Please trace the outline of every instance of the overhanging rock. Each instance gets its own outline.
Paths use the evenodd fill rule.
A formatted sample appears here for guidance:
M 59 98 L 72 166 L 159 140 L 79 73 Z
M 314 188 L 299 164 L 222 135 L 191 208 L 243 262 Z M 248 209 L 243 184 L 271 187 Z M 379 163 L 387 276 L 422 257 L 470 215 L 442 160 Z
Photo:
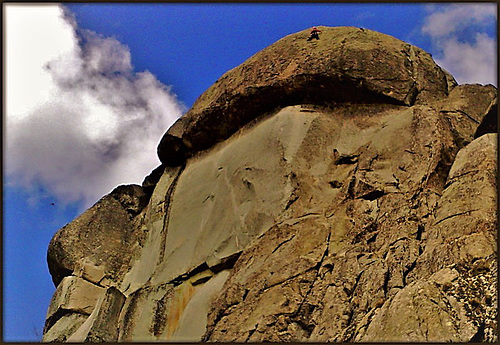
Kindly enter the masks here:
M 453 78 L 436 64 L 430 55 L 419 48 L 387 35 L 370 30 L 351 27 L 320 27 L 322 32 L 320 41 L 307 42 L 308 30 L 287 36 L 254 55 L 242 64 L 226 73 L 198 98 L 190 111 L 176 122 L 163 137 L 158 147 L 158 157 L 165 165 L 180 165 L 186 158 L 227 138 L 243 125 L 253 120 L 256 116 L 284 106 L 300 104 L 314 104 L 323 105 L 352 102 L 357 103 L 388 103 L 405 105 L 422 104 L 446 97 L 448 93 L 456 84 Z

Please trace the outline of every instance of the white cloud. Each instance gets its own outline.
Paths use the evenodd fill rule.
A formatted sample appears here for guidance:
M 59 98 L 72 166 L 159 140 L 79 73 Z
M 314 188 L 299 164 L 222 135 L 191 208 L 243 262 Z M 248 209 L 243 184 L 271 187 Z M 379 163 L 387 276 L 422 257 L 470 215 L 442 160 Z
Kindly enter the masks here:
M 422 33 L 429 36 L 437 52 L 435 59 L 438 64 L 452 74 L 459 83 L 469 83 L 492 84 L 497 85 L 497 48 L 496 37 L 489 36 L 485 31 L 489 29 L 494 31 L 497 25 L 497 4 L 483 3 L 481 4 L 450 4 L 438 6 L 433 5 L 428 7 L 429 14 L 425 19 Z
M 497 85 L 496 63 L 497 55 L 496 40 L 483 33 L 477 33 L 474 42 L 468 43 L 461 42 L 455 37 L 450 37 L 442 42 L 443 50 L 443 57 L 435 60 L 438 64 L 450 72 L 460 84 L 467 83 L 492 84 Z
M 496 8 L 496 4 L 450 4 L 437 7 L 435 6 L 429 6 L 428 8 L 431 13 L 425 20 L 424 26 L 422 30 L 424 34 L 428 34 L 434 37 L 441 37 L 446 36 L 466 27 L 476 24 L 476 25 L 495 24 L 496 16 L 497 12 Z
M 92 32 L 79 30 L 74 20 L 64 7 L 53 5 L 24 6 L 12 4 L 4 6 L 6 22 L 6 146 L 5 165 L 8 180 L 28 188 L 40 183 L 62 200 L 71 201 L 83 201 L 85 208 L 118 185 L 126 183 L 140 183 L 145 176 L 160 163 L 156 155 L 156 147 L 163 134 L 185 109 L 168 87 L 162 84 L 149 71 L 134 73 L 129 49 L 114 38 L 106 38 Z

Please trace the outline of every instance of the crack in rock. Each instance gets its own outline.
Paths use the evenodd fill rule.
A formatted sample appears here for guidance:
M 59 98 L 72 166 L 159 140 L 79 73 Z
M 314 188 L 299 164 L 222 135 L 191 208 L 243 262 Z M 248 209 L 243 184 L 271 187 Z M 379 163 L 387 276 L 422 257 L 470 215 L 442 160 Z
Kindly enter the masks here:
M 479 211 L 477 210 L 479 209 L 475 209 L 471 210 L 465 211 L 450 215 L 442 219 L 437 221 L 433 224 L 434 226 L 439 224 L 446 220 L 450 219 L 451 218 L 466 214 L 470 214 L 469 215 L 473 212 Z

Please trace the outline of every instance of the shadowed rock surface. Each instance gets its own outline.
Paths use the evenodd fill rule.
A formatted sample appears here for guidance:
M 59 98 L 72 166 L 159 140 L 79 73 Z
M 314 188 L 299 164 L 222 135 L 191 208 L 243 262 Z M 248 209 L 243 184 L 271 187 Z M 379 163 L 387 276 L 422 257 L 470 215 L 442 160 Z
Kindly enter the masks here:
M 266 112 L 289 105 L 308 104 L 312 103 L 322 105 L 349 102 L 359 103 L 420 104 L 444 97 L 456 83 L 453 78 L 435 64 L 429 54 L 416 47 L 381 33 L 352 27 L 319 27 L 323 31 L 319 41 L 307 42 L 308 30 L 287 36 L 254 55 L 241 65 L 227 72 L 218 80 L 196 101 L 191 110 L 171 127 L 162 139 L 158 149 L 159 160 L 168 165 L 178 165 L 191 155 L 229 137 L 243 125 Z
M 224 75 L 197 100 L 192 109 L 169 129 L 157 148 L 162 164 L 139 185 L 119 187 L 61 230 L 52 239 L 48 253 L 49 267 L 57 288 L 47 314 L 43 341 L 376 341 L 457 341 L 496 341 L 497 290 L 496 223 L 497 215 L 496 88 L 490 85 L 457 85 L 452 76 L 436 65 L 428 53 L 389 36 L 364 29 L 323 27 L 320 41 L 307 42 L 307 30 L 285 37 Z

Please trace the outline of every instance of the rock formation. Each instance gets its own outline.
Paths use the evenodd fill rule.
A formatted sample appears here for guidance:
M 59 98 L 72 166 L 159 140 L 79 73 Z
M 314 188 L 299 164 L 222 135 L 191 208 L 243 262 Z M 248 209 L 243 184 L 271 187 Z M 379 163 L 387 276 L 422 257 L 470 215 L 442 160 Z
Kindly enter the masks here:
M 283 38 L 223 75 L 163 137 L 157 149 L 162 164 L 144 179 L 143 185 L 120 186 L 54 235 L 48 250 L 49 268 L 57 288 L 47 314 L 43 341 L 434 341 L 496 341 L 497 289 L 497 184 L 496 88 L 490 85 L 459 85 L 422 50 L 387 35 L 353 27 L 322 28 L 321 40 L 307 42 L 307 30 Z

